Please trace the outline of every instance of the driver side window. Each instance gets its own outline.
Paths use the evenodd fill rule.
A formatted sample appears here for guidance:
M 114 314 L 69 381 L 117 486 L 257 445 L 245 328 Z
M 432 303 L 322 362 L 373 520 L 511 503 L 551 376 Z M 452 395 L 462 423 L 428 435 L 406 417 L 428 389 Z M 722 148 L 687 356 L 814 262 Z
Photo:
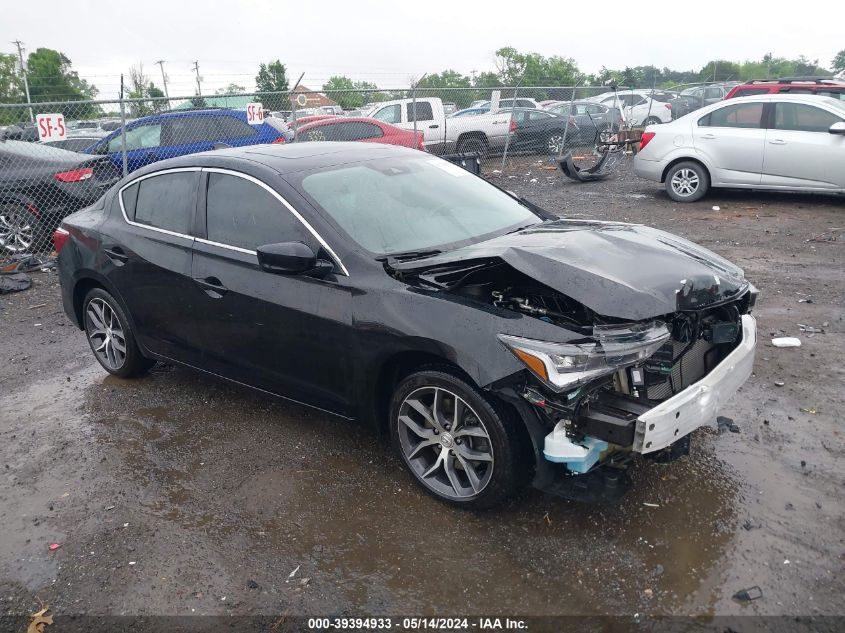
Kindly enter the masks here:
M 401 123 L 401 106 L 398 104 L 385 107 L 377 111 L 373 116 L 377 120 L 392 124 Z

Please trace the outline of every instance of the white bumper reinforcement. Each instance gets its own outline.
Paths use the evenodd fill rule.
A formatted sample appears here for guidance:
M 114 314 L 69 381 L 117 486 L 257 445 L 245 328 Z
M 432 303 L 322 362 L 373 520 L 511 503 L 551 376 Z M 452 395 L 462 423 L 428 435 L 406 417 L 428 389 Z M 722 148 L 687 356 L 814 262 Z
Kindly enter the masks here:
M 633 450 L 642 453 L 650 453 L 664 448 L 702 426 L 714 423 L 719 409 L 744 383 L 752 373 L 756 342 L 756 321 L 752 315 L 742 315 L 742 342 L 704 378 L 637 418 Z

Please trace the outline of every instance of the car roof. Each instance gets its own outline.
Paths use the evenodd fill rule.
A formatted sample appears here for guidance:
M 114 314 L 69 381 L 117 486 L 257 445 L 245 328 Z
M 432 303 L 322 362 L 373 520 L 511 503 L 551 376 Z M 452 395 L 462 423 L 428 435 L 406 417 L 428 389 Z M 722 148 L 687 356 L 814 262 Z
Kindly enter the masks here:
M 343 142 L 319 142 L 307 143 L 262 144 L 208 151 L 160 161 L 134 172 L 133 175 L 139 176 L 161 170 L 182 167 L 219 167 L 224 166 L 235 168 L 243 161 L 264 165 L 283 175 L 323 167 L 354 163 L 383 157 L 425 157 L 436 160 L 433 156 L 422 153 L 418 150 L 392 145 L 377 143 Z
M 133 120 L 132 123 L 146 122 L 170 118 L 175 118 L 193 116 L 202 116 L 218 114 L 231 115 L 241 118 L 247 116 L 244 111 L 227 108 L 208 108 L 204 109 L 192 109 L 180 110 L 159 113 L 138 118 Z
M 774 101 L 799 102 L 806 102 L 813 103 L 826 102 L 829 104 L 837 104 L 841 106 L 841 101 L 833 98 L 819 95 L 809 94 L 771 93 L 752 95 L 740 97 L 719 101 L 718 104 L 725 104 L 737 102 Z

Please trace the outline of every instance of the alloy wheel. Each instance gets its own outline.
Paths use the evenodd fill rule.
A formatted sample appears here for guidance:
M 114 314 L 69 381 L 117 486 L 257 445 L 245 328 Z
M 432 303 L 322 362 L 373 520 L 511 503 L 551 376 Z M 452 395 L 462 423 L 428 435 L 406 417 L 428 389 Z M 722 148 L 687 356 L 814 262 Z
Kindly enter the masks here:
M 401 404 L 398 415 L 398 431 L 400 444 L 403 455 L 410 468 L 421 482 L 438 494 L 454 499 L 464 499 L 476 496 L 483 491 L 490 481 L 494 466 L 494 458 L 490 436 L 479 416 L 464 399 L 444 387 L 421 387 L 408 395 Z
M 688 168 L 684 168 L 677 171 L 671 178 L 671 186 L 674 192 L 679 196 L 684 197 L 688 197 L 694 194 L 699 189 L 700 181 L 698 174 L 693 170 Z
M 0 247 L 11 253 L 26 252 L 31 249 L 34 241 L 35 233 L 34 224 L 29 214 L 12 208 L 2 208 L 0 212 Z
M 85 317 L 86 332 L 93 351 L 103 365 L 112 370 L 118 370 L 124 365 L 126 358 L 126 340 L 123 326 L 116 312 L 106 301 L 98 297 L 92 299 L 87 305 Z
M 547 148 L 550 154 L 557 154 L 561 152 L 563 148 L 564 142 L 564 138 L 562 134 L 553 134 L 548 137 L 547 142 Z

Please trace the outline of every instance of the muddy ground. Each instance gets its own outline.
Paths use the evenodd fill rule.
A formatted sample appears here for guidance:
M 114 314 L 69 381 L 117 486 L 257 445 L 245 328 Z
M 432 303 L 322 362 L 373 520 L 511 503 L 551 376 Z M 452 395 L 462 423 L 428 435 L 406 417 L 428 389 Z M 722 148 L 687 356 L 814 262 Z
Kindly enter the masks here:
M 845 396 L 845 243 L 807 240 L 845 224 L 845 198 L 723 191 L 692 205 L 673 204 L 657 185 L 633 177 L 629 159 L 610 180 L 589 184 L 574 184 L 532 158 L 512 160 L 495 181 L 562 215 L 647 223 L 683 235 L 738 263 L 762 292 L 757 311 L 760 335 L 755 375 L 723 412 L 735 420 L 740 432 L 697 431 L 690 456 L 670 465 L 640 464 L 634 470 L 635 487 L 619 507 L 593 507 L 529 491 L 498 510 L 474 515 L 444 506 L 420 491 L 386 447 L 362 427 L 183 369 L 161 368 L 141 380 L 126 381 L 108 377 L 95 362 L 83 335 L 69 324 L 62 310 L 55 273 L 36 273 L 34 288 L 0 300 L 0 614 L 27 614 L 48 603 L 54 614 L 554 614 L 843 614 L 845 589 L 845 437 L 841 417 Z M 730 599 L 737 590 L 759 585 L 763 598 L 744 605 Z M 769 343 L 773 335 L 799 336 L 803 344 L 799 349 L 776 349 Z M 811 336 L 799 330 L 799 322 L 824 330 Z

